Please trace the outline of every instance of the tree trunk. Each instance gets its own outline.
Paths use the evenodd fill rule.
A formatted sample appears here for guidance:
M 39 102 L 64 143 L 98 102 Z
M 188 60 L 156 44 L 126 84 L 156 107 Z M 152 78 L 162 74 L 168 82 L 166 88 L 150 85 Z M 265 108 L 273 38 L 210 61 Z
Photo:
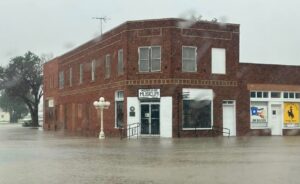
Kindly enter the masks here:
M 38 127 L 39 126 L 38 115 L 38 105 L 35 105 L 35 108 L 34 106 L 32 111 L 29 112 L 31 113 L 32 125 L 34 127 Z

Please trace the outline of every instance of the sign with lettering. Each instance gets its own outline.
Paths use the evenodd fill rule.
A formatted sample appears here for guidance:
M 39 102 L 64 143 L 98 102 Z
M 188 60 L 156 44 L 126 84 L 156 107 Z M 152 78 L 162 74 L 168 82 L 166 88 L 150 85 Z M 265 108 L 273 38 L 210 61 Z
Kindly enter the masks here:
M 138 92 L 138 96 L 140 99 L 155 98 L 160 98 L 160 89 L 139 89 Z
M 53 99 L 49 99 L 48 102 L 48 107 L 54 107 L 54 100 Z
M 284 123 L 287 124 L 299 124 L 300 120 L 299 122 L 299 104 L 297 103 L 287 102 L 289 103 L 284 103 Z

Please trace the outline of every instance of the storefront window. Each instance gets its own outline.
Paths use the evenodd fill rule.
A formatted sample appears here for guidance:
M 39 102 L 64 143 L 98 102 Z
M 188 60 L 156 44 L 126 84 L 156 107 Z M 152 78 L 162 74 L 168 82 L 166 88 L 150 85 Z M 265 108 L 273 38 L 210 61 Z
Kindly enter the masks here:
M 251 110 L 250 114 L 251 118 L 251 128 L 267 128 L 268 126 L 268 103 L 266 102 L 251 102 L 251 106 L 250 110 Z
M 183 128 L 186 129 L 193 128 L 191 129 L 198 128 L 204 128 L 204 129 L 213 127 L 212 126 L 212 90 L 204 89 L 183 89 L 183 94 L 185 94 L 183 98 Z
M 300 124 L 299 111 L 299 103 L 287 102 L 285 103 L 284 104 L 284 127 L 287 128 L 291 128 L 300 127 L 299 124 Z

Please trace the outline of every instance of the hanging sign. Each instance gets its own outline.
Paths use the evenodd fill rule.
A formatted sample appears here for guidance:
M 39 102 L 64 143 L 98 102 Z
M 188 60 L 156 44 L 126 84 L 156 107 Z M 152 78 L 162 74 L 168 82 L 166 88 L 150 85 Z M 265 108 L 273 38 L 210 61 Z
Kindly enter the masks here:
M 160 98 L 160 89 L 139 89 L 138 92 L 138 97 L 141 99 L 156 98 Z

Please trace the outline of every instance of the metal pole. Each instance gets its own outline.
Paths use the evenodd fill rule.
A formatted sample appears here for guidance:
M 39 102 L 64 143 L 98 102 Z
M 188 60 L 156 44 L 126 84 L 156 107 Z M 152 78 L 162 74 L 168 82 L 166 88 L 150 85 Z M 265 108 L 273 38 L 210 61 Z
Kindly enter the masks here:
M 102 20 L 104 19 L 100 19 L 100 35 L 102 35 Z
M 105 139 L 105 135 L 103 129 L 103 108 L 100 107 L 100 114 L 101 118 L 100 116 L 101 120 L 101 128 L 99 136 L 99 139 Z

